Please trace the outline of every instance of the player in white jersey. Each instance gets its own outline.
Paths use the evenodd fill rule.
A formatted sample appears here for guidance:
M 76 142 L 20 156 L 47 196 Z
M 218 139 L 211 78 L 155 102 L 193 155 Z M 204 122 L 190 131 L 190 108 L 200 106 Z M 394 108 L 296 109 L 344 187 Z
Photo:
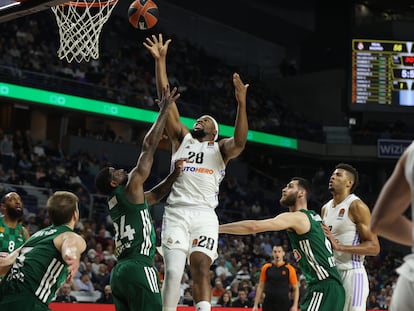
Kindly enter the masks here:
M 374 256 L 379 253 L 380 247 L 378 239 L 376 235 L 370 231 L 369 227 L 371 215 L 368 206 L 357 196 L 353 194 L 358 182 L 358 172 L 352 165 L 341 163 L 336 166 L 329 180 L 329 189 L 334 197 L 322 207 L 322 217 L 325 225 L 325 233 L 330 239 L 332 243 L 337 266 L 342 278 L 345 290 L 346 296 L 344 311 L 366 311 L 366 302 L 369 292 L 369 286 L 367 274 L 364 265 L 364 259 L 366 255 L 370 256 Z
M 404 264 L 397 269 L 399 276 L 397 283 L 392 296 L 390 311 L 414 311 L 413 299 L 414 295 L 414 275 L 412 272 L 414 269 L 414 234 L 412 216 L 410 221 L 404 214 L 409 206 L 414 204 L 414 141 L 404 152 L 398 161 L 392 174 L 383 187 L 380 193 L 377 201 L 374 207 L 371 222 L 371 230 L 388 239 L 403 245 L 412 246 L 412 253 L 404 258 Z M 412 209 L 412 215 L 414 214 Z
M 218 197 L 219 185 L 225 174 L 225 168 L 229 160 L 238 156 L 243 150 L 247 141 L 248 125 L 246 109 L 246 99 L 248 84 L 244 84 L 238 74 L 233 73 L 233 82 L 237 104 L 237 112 L 235 124 L 234 136 L 216 141 L 218 137 L 218 124 L 211 116 L 205 115 L 197 119 L 191 131 L 180 121 L 180 116 L 177 108 L 174 104 L 170 111 L 166 126 L 166 130 L 172 145 L 172 161 L 178 158 L 187 158 L 182 174 L 173 185 L 163 217 L 163 226 L 161 239 L 165 265 L 165 273 L 163 287 L 163 311 L 175 311 L 180 297 L 180 282 L 187 258 L 190 264 L 191 275 L 194 282 L 193 295 L 196 311 L 207 311 L 211 310 L 210 266 L 216 257 L 218 238 L 218 220 L 214 209 L 218 203 Z M 164 41 L 161 34 L 147 39 L 144 45 L 155 59 L 157 89 L 159 93 L 168 83 L 166 64 L 166 55 L 171 39 Z

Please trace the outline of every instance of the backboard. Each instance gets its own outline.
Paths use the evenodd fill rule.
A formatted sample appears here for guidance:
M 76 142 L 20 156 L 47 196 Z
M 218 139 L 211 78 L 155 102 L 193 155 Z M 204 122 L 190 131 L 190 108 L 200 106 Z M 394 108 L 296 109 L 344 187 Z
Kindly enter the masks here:
M 4 22 L 23 16 L 32 14 L 44 10 L 49 9 L 50 7 L 58 5 L 68 1 L 69 0 L 19 0 L 21 1 L 15 0 L 0 0 L 0 23 Z

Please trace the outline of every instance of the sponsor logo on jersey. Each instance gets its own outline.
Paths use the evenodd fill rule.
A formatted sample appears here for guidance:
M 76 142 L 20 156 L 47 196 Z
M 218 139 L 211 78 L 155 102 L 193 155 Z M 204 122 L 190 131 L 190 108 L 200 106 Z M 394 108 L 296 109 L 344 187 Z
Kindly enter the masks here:
M 214 147 L 214 141 L 209 141 L 207 147 Z
M 341 208 L 338 213 L 338 219 L 342 219 L 343 218 L 345 213 L 345 209 L 343 208 Z
M 211 175 L 214 174 L 214 170 L 212 169 L 200 167 L 197 167 L 185 166 L 183 169 L 184 172 L 189 172 L 198 173 L 207 174 Z
M 4 227 L 0 227 L 0 232 L 5 232 L 5 228 Z

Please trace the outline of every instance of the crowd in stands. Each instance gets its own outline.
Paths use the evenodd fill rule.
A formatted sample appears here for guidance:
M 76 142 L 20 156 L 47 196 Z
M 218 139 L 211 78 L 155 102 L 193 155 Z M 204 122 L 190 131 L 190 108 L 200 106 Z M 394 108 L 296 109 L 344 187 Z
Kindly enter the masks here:
M 50 12 L 44 12 L 29 19 L 18 19 L 0 25 L 3 36 L 0 40 L 0 65 L 4 75 L 8 71 L 8 79 L 19 79 L 15 82 L 33 84 L 35 79 L 43 81 L 43 86 L 53 90 L 57 85 L 59 79 L 64 79 L 63 91 L 82 96 L 95 97 L 99 99 L 114 101 L 121 104 L 136 105 L 149 109 L 157 109 L 153 100 L 156 96 L 154 78 L 154 67 L 152 59 L 144 48 L 138 48 L 136 40 L 137 34 L 123 18 L 114 15 L 108 22 L 111 25 L 104 29 L 100 58 L 87 63 L 67 63 L 58 59 L 56 52 L 58 48 L 58 27 L 51 27 L 55 22 Z M 218 59 L 208 56 L 204 50 L 185 40 L 181 40 L 173 35 L 164 34 L 173 38 L 173 48 L 170 49 L 169 78 L 171 85 L 178 86 L 181 94 L 180 109 L 186 116 L 194 117 L 202 112 L 207 112 L 215 116 L 220 123 L 232 124 L 236 110 L 232 80 L 232 72 L 239 71 L 244 81 L 248 81 L 256 87 L 249 89 L 249 105 L 247 106 L 249 118 L 249 127 L 255 130 L 304 139 L 320 141 L 323 137 L 321 124 L 313 124 L 304 115 L 292 110 L 260 80 L 244 72 L 243 65 L 236 67 L 227 65 Z M 40 75 L 37 79 L 33 76 L 33 72 Z
M 74 62 L 70 64 L 63 60 L 59 60 L 57 56 L 59 42 L 58 28 L 51 12 L 47 11 L 34 15 L 29 19 L 23 18 L 0 24 L 2 35 L 0 39 L 0 76 L 7 81 L 82 96 L 115 102 L 121 104 L 137 106 L 147 109 L 157 109 L 153 99 L 156 98 L 152 59 L 144 48 L 139 48 L 144 37 L 138 35 L 125 19 L 116 15 L 112 16 L 102 33 L 99 59 L 80 63 Z M 234 71 L 240 72 L 244 81 L 248 81 L 256 87 L 249 89 L 249 99 L 248 112 L 250 129 L 291 137 L 319 142 L 324 142 L 323 124 L 310 121 L 303 113 L 291 109 L 284 102 L 260 77 L 245 72 L 244 65 L 230 66 L 219 59 L 208 55 L 202 48 L 166 32 L 165 36 L 173 38 L 173 46 L 170 50 L 169 76 L 171 84 L 178 87 L 181 93 L 180 108 L 184 115 L 194 117 L 204 112 L 214 115 L 220 123 L 232 124 L 236 112 L 231 76 Z M 414 129 L 402 121 L 391 122 L 381 121 L 362 123 L 358 119 L 358 125 L 349 128 L 355 144 L 374 144 L 376 139 L 390 137 L 396 139 L 411 137 Z
M 108 164 L 108 160 L 84 153 L 67 155 L 59 148 L 51 148 L 39 142 L 34 143 L 29 130 L 24 132 L 7 130 L 0 132 L 0 149 L 1 153 L 0 172 L 0 195 L 12 190 L 17 192 L 21 195 L 25 205 L 25 215 L 23 221 L 31 234 L 50 224 L 44 207 L 38 202 L 28 204 L 33 196 L 28 193 L 27 187 L 35 187 L 48 194 L 55 190 L 66 189 L 73 191 L 79 196 L 82 220 L 77 229 L 87 241 L 87 250 L 84 254 L 80 270 L 71 285 L 72 295 L 77 299 L 90 299 L 111 302 L 109 280 L 111 270 L 116 263 L 113 241 L 114 231 L 107 212 L 106 198 L 96 194 L 92 183 L 94 176 L 101 166 Z M 211 277 L 212 299 L 214 304 L 226 306 L 252 306 L 261 266 L 271 259 L 272 245 L 283 245 L 287 254 L 286 261 L 295 266 L 301 281 L 303 279 L 293 257 L 287 237 L 286 232 L 274 232 L 249 236 L 241 236 L 221 235 L 219 241 L 219 256 L 211 268 Z M 248 218 L 257 219 L 265 218 L 284 211 L 277 201 L 280 191 L 275 183 L 268 185 L 254 172 L 250 172 L 251 176 L 247 184 L 242 184 L 233 176 L 227 176 L 222 183 L 220 201 L 217 211 L 221 222 L 225 222 Z M 366 258 L 366 266 L 369 274 L 371 294 L 369 300 L 370 308 L 375 308 L 377 303 L 379 309 L 385 309 L 392 292 L 397 276 L 395 269 L 399 264 L 403 255 L 401 249 L 384 248 L 380 255 Z M 188 267 L 183 274 L 181 286 L 182 293 L 180 303 L 184 305 L 192 305 L 192 280 Z M 323 174 L 317 171 L 313 180 L 315 187 L 325 187 L 324 196 L 329 196 Z M 158 253 L 154 258 L 162 282 L 164 269 L 162 258 Z M 266 199 L 264 193 L 270 187 L 276 196 L 272 199 Z M 161 221 L 154 219 L 158 237 L 161 231 Z M 302 296 L 306 291 L 306 282 L 300 281 Z M 70 295 L 59 293 L 64 296 L 58 299 L 71 300 Z M 281 178 L 279 188 L 286 182 Z
M 93 180 L 100 167 L 109 164 L 107 158 L 82 152 L 75 154 L 65 154 L 60 147 L 33 141 L 30 131 L 21 131 L 17 129 L 0 129 L 0 195 L 13 189 L 22 196 L 26 209 L 23 221 L 31 234 L 50 224 L 44 207 L 27 190 L 27 186 L 34 186 L 46 195 L 55 190 L 67 188 L 79 196 L 82 220 L 77 229 L 87 241 L 87 250 L 84 254 L 81 267 L 72 284 L 63 285 L 56 300 L 76 302 L 68 291 L 98 293 L 96 302 L 111 303 L 109 276 L 116 262 L 113 241 L 114 232 L 106 210 L 106 198 L 95 194 Z M 144 49 L 137 48 L 137 42 L 131 39 L 131 31 L 125 31 L 124 19 L 114 16 L 111 21 L 112 27 L 104 42 L 100 59 L 89 63 L 69 64 L 57 59 L 58 40 L 57 27 L 50 12 L 44 12 L 32 18 L 22 19 L 0 24 L 2 35 L 0 39 L 0 60 L 1 74 L 10 74 L 21 82 L 31 73 L 38 74 L 49 87 L 58 87 L 50 77 L 73 82 L 70 92 L 92 92 L 80 94 L 131 105 L 138 105 L 147 109 L 156 109 L 153 99 L 155 94 L 153 61 Z M 283 245 L 287 254 L 286 260 L 298 269 L 301 297 L 306 293 L 306 284 L 294 260 L 286 234 L 280 232 L 238 237 L 227 235 L 220 236 L 219 256 L 211 268 L 211 283 L 213 303 L 226 307 L 247 306 L 251 307 L 262 264 L 270 260 L 273 245 Z M 238 70 L 243 76 L 243 68 L 235 68 L 207 55 L 204 50 L 174 36 L 174 46 L 171 50 L 169 69 L 171 83 L 180 87 L 185 115 L 190 117 L 201 112 L 208 112 L 215 116 L 220 123 L 231 124 L 236 109 L 231 78 L 232 72 Z M 271 165 L 269 157 L 259 157 L 255 155 L 247 184 L 241 184 L 234 176 L 227 176 L 221 186 L 220 201 L 217 211 L 221 222 L 225 222 L 249 218 L 256 219 L 269 217 L 283 211 L 276 200 L 285 182 L 283 176 L 264 175 L 260 169 Z M 250 129 L 320 142 L 323 137 L 320 124 L 312 124 L 303 116 L 285 106 L 282 100 L 267 90 L 264 83 L 255 80 L 255 88 L 249 90 L 248 116 Z M 370 309 L 387 309 L 397 276 L 395 270 L 402 257 L 402 250 L 387 248 L 379 256 L 366 258 L 366 265 L 369 275 L 371 292 L 368 303 Z M 190 272 L 187 268 L 182 276 L 180 304 L 192 305 L 192 281 Z M 316 169 L 315 175 L 309 176 L 318 192 L 314 199 L 316 206 L 329 196 L 326 179 L 320 177 Z M 164 266 L 162 258 L 158 253 L 154 259 L 162 282 Z M 115 37 L 123 43 L 111 48 L 111 42 Z M 100 138 L 114 141 L 119 138 L 102 134 Z M 156 222 L 157 233 L 161 231 L 161 222 Z M 379 189 L 371 189 L 371 193 L 374 198 Z M 274 197 L 266 195 L 265 191 L 274 192 Z M 247 77 L 246 82 L 259 77 Z M 82 88 L 73 87 L 82 84 L 88 87 Z

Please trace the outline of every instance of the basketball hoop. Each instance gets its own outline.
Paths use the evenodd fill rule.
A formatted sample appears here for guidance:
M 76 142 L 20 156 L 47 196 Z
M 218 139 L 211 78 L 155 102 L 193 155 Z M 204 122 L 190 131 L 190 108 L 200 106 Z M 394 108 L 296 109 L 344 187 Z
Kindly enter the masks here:
M 103 26 L 108 19 L 118 0 L 75 0 L 58 5 L 51 8 L 55 15 L 59 29 L 60 47 L 57 51 L 59 59 L 66 59 L 69 63 L 74 60 L 78 62 L 86 61 L 87 63 L 91 59 L 99 59 L 99 38 Z

